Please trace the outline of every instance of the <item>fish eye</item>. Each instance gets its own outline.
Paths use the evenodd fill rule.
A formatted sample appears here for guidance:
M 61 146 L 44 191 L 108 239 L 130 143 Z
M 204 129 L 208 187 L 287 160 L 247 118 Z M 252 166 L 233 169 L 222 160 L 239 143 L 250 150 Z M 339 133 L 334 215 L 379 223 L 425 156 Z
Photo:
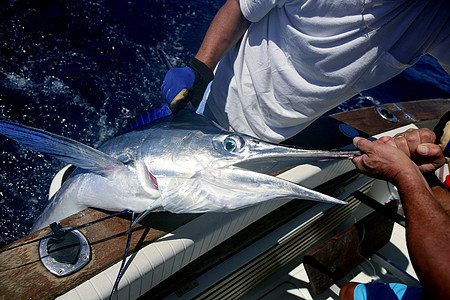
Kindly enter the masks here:
M 237 144 L 235 140 L 229 137 L 227 137 L 224 141 L 224 149 L 228 152 L 234 152 L 236 150 L 237 146 Z
M 243 141 L 238 137 L 233 136 L 230 136 L 226 137 L 223 143 L 223 146 L 226 151 L 232 153 L 238 151 L 242 147 L 243 143 Z

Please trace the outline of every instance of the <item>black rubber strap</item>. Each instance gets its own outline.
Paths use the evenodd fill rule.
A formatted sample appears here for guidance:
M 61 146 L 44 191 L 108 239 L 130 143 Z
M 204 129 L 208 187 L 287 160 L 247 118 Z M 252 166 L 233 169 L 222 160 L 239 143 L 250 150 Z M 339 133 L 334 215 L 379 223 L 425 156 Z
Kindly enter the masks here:
M 190 60 L 189 66 L 198 73 L 204 82 L 208 84 L 210 82 L 214 79 L 214 75 L 210 68 L 202 62 L 194 57 Z

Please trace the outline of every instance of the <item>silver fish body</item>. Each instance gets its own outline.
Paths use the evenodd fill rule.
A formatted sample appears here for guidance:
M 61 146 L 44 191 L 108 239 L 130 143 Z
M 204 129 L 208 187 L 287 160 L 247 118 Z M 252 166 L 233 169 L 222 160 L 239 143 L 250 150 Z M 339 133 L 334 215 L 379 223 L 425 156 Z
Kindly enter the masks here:
M 180 213 L 228 212 L 269 200 L 293 198 L 343 204 L 344 202 L 268 174 L 279 169 L 305 162 L 310 159 L 327 158 L 347 158 L 359 154 L 354 151 L 342 152 L 307 150 L 267 143 L 249 136 L 224 131 L 207 119 L 191 112 L 186 111 L 138 128 L 132 131 L 112 138 L 97 150 L 77 142 L 37 129 L 0 120 L 0 133 L 17 141 L 35 150 L 47 153 L 78 167 L 53 197 L 50 203 L 35 223 L 33 230 L 38 229 L 89 207 L 95 207 L 115 211 L 129 209 L 136 212 L 165 211 Z

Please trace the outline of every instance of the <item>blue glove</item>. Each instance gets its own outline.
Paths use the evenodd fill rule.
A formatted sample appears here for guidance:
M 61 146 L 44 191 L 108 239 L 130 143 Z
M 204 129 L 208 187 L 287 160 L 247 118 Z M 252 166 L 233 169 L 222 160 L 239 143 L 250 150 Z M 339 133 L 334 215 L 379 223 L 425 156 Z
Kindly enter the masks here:
M 185 89 L 188 90 L 192 88 L 195 80 L 195 73 L 193 69 L 187 66 L 188 67 L 170 69 L 165 76 L 164 81 L 161 88 L 163 95 L 163 97 L 167 102 L 170 105 L 176 96 Z
M 185 107 L 188 102 L 191 102 L 195 109 L 199 105 L 208 84 L 214 77 L 213 72 L 202 62 L 195 58 L 192 58 L 188 66 L 183 68 L 177 68 L 169 70 L 166 75 L 163 84 L 161 88 L 164 98 L 168 103 L 172 113 L 176 113 L 180 110 Z

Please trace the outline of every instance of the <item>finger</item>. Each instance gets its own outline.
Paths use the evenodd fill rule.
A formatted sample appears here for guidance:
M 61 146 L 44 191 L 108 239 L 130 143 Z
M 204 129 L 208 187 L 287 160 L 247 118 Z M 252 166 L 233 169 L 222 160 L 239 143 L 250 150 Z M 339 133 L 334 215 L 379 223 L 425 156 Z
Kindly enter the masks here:
M 423 157 L 426 157 L 429 162 L 435 167 L 439 167 L 445 163 L 445 158 L 441 149 L 438 145 L 428 143 L 426 144 L 420 144 L 417 148 L 417 153 Z
M 352 162 L 353 162 L 355 166 L 359 171 L 363 171 L 364 170 L 363 161 L 363 157 L 365 154 L 362 155 L 354 158 L 353 158 Z
M 387 145 L 397 148 L 397 145 L 394 138 L 391 138 L 391 139 L 385 142 L 384 144 Z
M 361 144 L 364 139 L 365 141 L 365 139 L 361 137 L 356 137 L 353 139 L 353 143 L 356 148 L 360 149 L 359 146 L 360 142 Z
M 170 104 L 170 109 L 174 114 L 176 113 L 185 107 L 187 103 L 187 98 L 186 98 L 188 94 L 189 93 L 187 89 L 184 89 L 178 93 Z
M 411 155 L 407 140 L 406 139 L 402 134 L 401 134 L 394 136 L 394 140 L 396 147 L 397 148 L 403 152 L 409 157 L 411 156 Z
M 414 156 L 416 152 L 416 150 L 419 144 L 421 144 L 420 130 L 409 130 L 403 134 L 406 141 L 407 145 L 409 149 L 410 156 Z
M 436 146 L 440 148 L 438 145 L 430 144 L 420 144 L 417 148 L 417 153 L 422 156 L 429 156 L 431 151 L 434 151 L 431 149 L 435 147 L 433 146 Z
M 436 139 L 436 137 L 435 133 L 431 130 L 427 128 L 423 128 L 419 130 L 420 142 L 421 144 L 426 143 L 434 143 Z
M 407 131 L 398 134 L 394 136 L 393 142 L 395 142 L 395 146 L 404 152 L 409 157 L 415 157 L 420 154 L 417 153 L 417 148 L 420 144 L 427 143 L 432 143 L 435 139 L 435 134 L 430 130 L 426 128 L 421 129 L 408 129 Z M 386 144 L 392 144 L 390 141 Z
M 357 170 L 364 174 L 365 174 L 372 177 L 376 177 L 377 173 L 374 169 L 370 167 L 371 163 L 371 159 L 368 154 L 364 154 L 354 159 L 353 162 Z
M 392 137 L 388 136 L 384 136 L 378 139 L 378 140 L 384 143 L 388 142 L 388 141 L 392 140 Z

